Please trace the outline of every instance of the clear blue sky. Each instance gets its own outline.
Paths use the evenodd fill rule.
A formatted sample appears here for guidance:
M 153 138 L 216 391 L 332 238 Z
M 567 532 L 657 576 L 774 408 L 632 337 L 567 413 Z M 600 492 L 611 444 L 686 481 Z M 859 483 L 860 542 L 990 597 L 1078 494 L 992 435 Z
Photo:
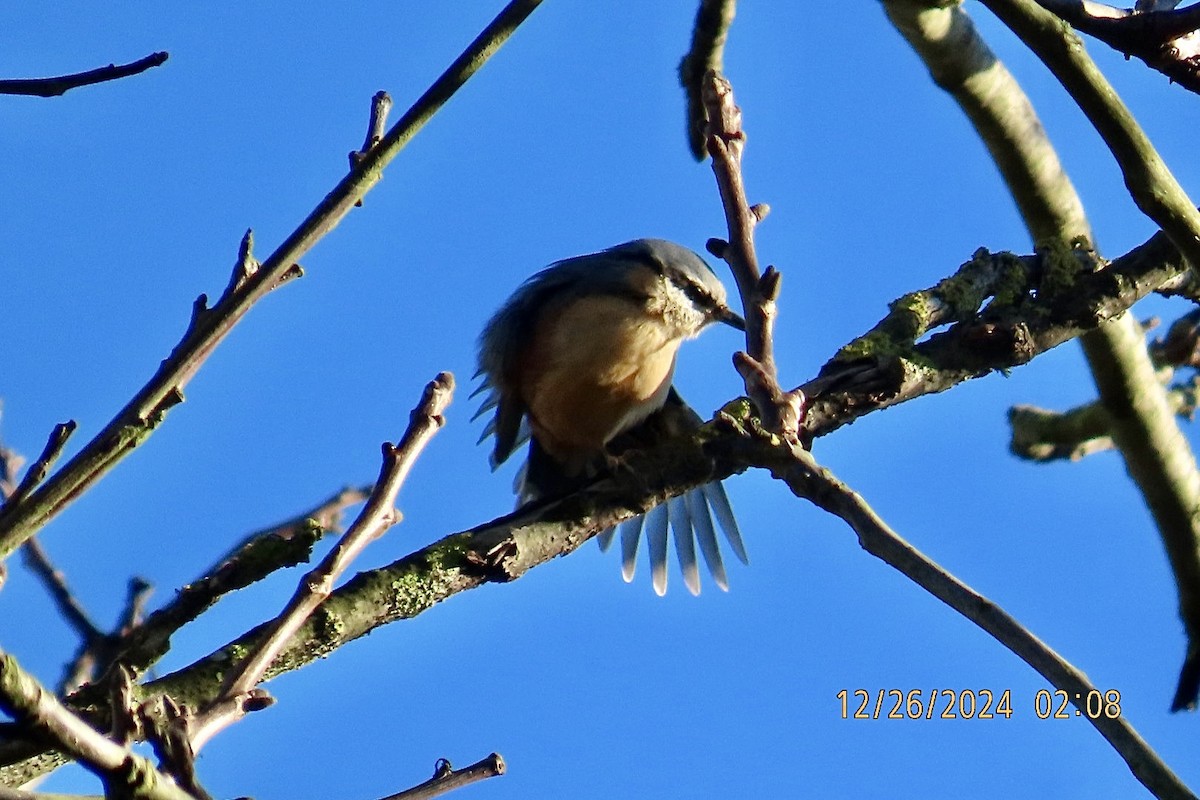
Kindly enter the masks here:
M 589 546 L 516 582 L 457 596 L 415 620 L 392 625 L 268 686 L 280 702 L 222 735 L 201 754 L 200 776 L 218 797 L 373 799 L 422 781 L 440 756 L 461 766 L 499 750 L 511 772 L 460 794 L 478 798 L 1016 796 L 1142 797 L 1127 768 L 1084 720 L 1037 720 L 1033 697 L 1045 682 L 995 642 L 859 548 L 845 525 L 794 499 L 762 473 L 729 481 L 753 564 L 731 568 L 732 591 L 687 595 L 676 572 L 667 598 L 655 597 L 644 568 L 632 586 L 620 581 L 618 559 Z M 43 542 L 99 620 L 113 619 L 131 573 L 153 580 L 161 602 L 246 532 L 291 516 L 340 487 L 376 476 L 379 442 L 398 438 L 423 384 L 441 369 L 469 379 L 477 331 L 513 287 L 547 262 L 641 236 L 667 237 L 699 250 L 724 224 L 710 169 L 687 156 L 677 68 L 696 8 L 693 1 L 611 4 L 550 0 L 400 156 L 360 208 L 303 260 L 308 276 L 266 298 L 219 349 L 151 440 L 45 530 Z M 501 3 L 206 4 L 168 9 L 66 2 L 7 9 L 0 76 L 63 74 L 168 49 L 171 61 L 149 74 L 48 99 L 0 98 L 6 205 L 0 219 L 3 440 L 33 456 L 56 421 L 79 420 L 76 448 L 92 436 L 151 374 L 182 333 L 197 293 L 219 294 L 247 226 L 264 257 L 340 178 L 363 135 L 370 96 L 385 88 L 404 109 L 495 13 Z M 895 296 L 944 278 L 979 246 L 1028 252 L 1028 238 L 983 148 L 887 22 L 878 3 L 745 3 L 733 28 L 726 61 L 750 136 L 745 168 L 751 198 L 774 208 L 759 234 L 760 256 L 785 272 L 778 347 L 785 382 L 802 383 L 843 343 L 872 326 Z M 1038 468 L 1008 456 L 1005 409 L 1018 402 L 1063 409 L 1094 397 L 1077 345 L 1068 344 L 1025 367 L 877 414 L 818 442 L 816 455 L 862 493 L 903 536 L 1009 611 L 1106 689 L 1118 689 L 1130 721 L 1190 785 L 1200 787 L 1196 716 L 1166 713 L 1185 645 L 1161 543 L 1114 453 Z M 406 521 L 368 549 L 359 568 L 372 567 L 509 510 L 511 471 L 491 475 L 464 390 L 399 498 Z M 1107 151 L 1054 81 L 976 2 L 967 8 L 1032 96 L 1085 202 L 1105 256 L 1120 255 L 1155 230 L 1130 202 Z M 1197 97 L 1090 45 L 1183 184 L 1197 196 Z M 842 721 L 836 692 L 860 689 L 1011 689 L 1012 720 Z M 17 562 L 0 597 L 0 644 L 51 683 L 76 643 Z M 229 600 L 181 635 L 163 670 L 178 669 L 277 611 L 299 576 L 294 570 Z M 677 385 L 703 414 L 739 393 L 732 331 L 714 330 L 684 349 Z M 46 790 L 97 791 L 83 772 L 64 769 Z M 1186 306 L 1151 300 L 1136 313 L 1179 316 Z

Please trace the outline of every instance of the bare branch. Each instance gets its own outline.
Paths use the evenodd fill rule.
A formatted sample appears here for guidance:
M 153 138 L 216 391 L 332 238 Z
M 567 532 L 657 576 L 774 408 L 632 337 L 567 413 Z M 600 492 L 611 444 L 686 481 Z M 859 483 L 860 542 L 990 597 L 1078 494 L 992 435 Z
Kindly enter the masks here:
M 151 379 L 96 437 L 18 507 L 0 512 L 0 561 L 4 558 L 148 437 L 170 408 L 183 400 L 183 387 L 251 307 L 279 284 L 298 273 L 296 262 L 339 223 L 354 206 L 381 178 L 383 169 L 442 106 L 487 61 L 542 1 L 538 0 L 512 0 L 384 136 L 382 140 L 329 194 L 243 284 L 225 292 L 212 310 L 199 300 L 184 338 Z
M 114 64 L 84 72 L 55 77 L 32 79 L 16 79 L 0 80 L 0 94 L 47 97 L 60 96 L 70 89 L 119 79 L 139 74 L 166 62 L 169 56 L 168 52 L 157 52 L 136 61 L 121 65 Z
M 1077 30 L 1098 39 L 1127 57 L 1137 57 L 1149 66 L 1190 91 L 1200 94 L 1200 9 L 1200 3 L 1176 11 L 1165 5 L 1161 10 L 1132 11 L 1127 8 L 1118 8 L 1089 0 L 1037 0 L 1041 6 L 1072 25 Z M 1153 6 L 1145 0 L 1139 0 L 1137 6 Z
M 1035 287 L 1038 293 L 1072 294 L 1094 276 L 1078 269 L 1078 251 L 1090 251 L 1091 230 L 1080 202 L 1026 96 L 981 39 L 961 6 L 946 6 L 933 0 L 884 0 L 889 17 L 930 68 L 936 82 L 961 105 L 998 164 L 1042 257 L 1050 265 Z M 1189 638 L 1172 710 L 1193 705 L 1200 681 L 1200 519 L 1193 511 L 1200 505 L 1200 471 L 1151 364 L 1141 328 L 1131 315 L 1118 313 L 1080 339 L 1101 399 L 1110 412 L 1113 439 L 1150 510 L 1170 558 L 1179 594 L 1180 613 Z M 1048 66 L 1087 115 L 1117 159 L 1134 200 L 1151 218 L 1159 219 L 1175 249 L 1173 254 L 1153 239 L 1127 257 L 1150 256 L 1156 261 L 1190 265 L 1192 282 L 1200 261 L 1200 216 L 1116 94 L 1086 54 L 1081 42 L 1054 16 L 1030 0 L 983 0 Z M 1013 332 L 1019 349 L 1035 354 L 1027 329 Z M 984 328 L 984 343 L 1009 335 L 997 328 Z
M 19 505 L 44 479 L 50 467 L 60 454 L 70 436 L 77 426 L 74 420 L 56 425 L 49 436 L 41 454 L 25 473 L 19 484 L 13 489 L 4 491 L 4 501 L 0 506 L 0 513 L 13 506 Z M 15 467 L 11 472 L 15 476 Z M 5 479 L 11 482 L 11 476 Z
M 691 47 L 679 64 L 679 78 L 686 95 L 687 131 L 690 151 L 698 162 L 708 157 L 706 127 L 707 115 L 703 98 L 705 76 L 711 71 L 720 73 L 723 69 L 723 52 L 729 28 L 735 15 L 735 0 L 700 0 L 693 28 Z
M 0 708 L 20 722 L 51 738 L 57 745 L 104 780 L 106 784 L 118 786 L 129 797 L 145 800 L 195 800 L 144 759 L 105 737 L 59 703 L 54 696 L 20 668 L 13 656 L 0 652 Z
M 784 391 L 780 386 L 773 351 L 773 328 L 777 310 L 776 301 L 780 286 L 780 273 L 772 267 L 760 274 L 754 242 L 754 228 L 766 215 L 768 208 L 761 204 L 751 207 L 747 199 L 741 171 L 741 158 L 746 139 L 741 122 L 741 112 L 734 102 L 731 83 L 720 74 L 710 70 L 704 77 L 703 98 L 708 120 L 706 131 L 708 147 L 728 226 L 729 242 L 711 240 L 708 249 L 729 264 L 737 283 L 746 321 L 747 353 L 736 354 L 735 364 L 744 381 L 747 393 L 759 410 L 768 429 L 797 440 L 804 413 L 805 399 L 801 390 Z
M 436 764 L 433 777 L 423 783 L 402 792 L 385 797 L 380 800 L 427 800 L 488 778 L 499 776 L 505 774 L 506 766 L 501 756 L 495 752 L 487 757 L 465 768 L 454 770 L 448 760 L 440 758 Z
M 376 539 L 399 520 L 395 499 L 416 459 L 429 441 L 444 424 L 444 413 L 453 395 L 454 379 L 450 373 L 441 373 L 426 386 L 419 405 L 411 412 L 409 425 L 398 444 L 383 444 L 383 461 L 378 481 L 360 514 L 338 543 L 317 566 L 302 578 L 295 593 L 282 613 L 267 626 L 268 633 L 248 655 L 227 672 L 219 697 L 188 721 L 188 739 L 195 753 L 216 733 L 256 707 L 248 707 L 242 698 L 251 698 L 255 687 L 298 629 L 330 595 L 337 581 L 368 544 Z
M 1139 208 L 1168 235 L 1194 268 L 1200 269 L 1200 212 L 1174 177 L 1119 96 L 1087 54 L 1081 41 L 1053 14 L 1039 6 L 1035 0 L 982 0 L 1043 62 L 1062 84 L 1104 140 L 1120 167 L 1131 196 Z
M 1103 696 L 1087 677 L 995 604 L 944 570 L 893 531 L 859 495 L 818 464 L 804 448 L 762 433 L 752 434 L 736 443 L 754 450 L 743 457 L 769 469 L 775 477 L 784 481 L 794 494 L 843 519 L 854 530 L 863 549 L 887 563 L 996 639 L 1074 701 L 1082 712 L 1088 695 Z M 1191 798 L 1195 796 L 1146 743 L 1123 715 L 1084 715 L 1129 766 L 1136 778 L 1159 798 Z
M 1116 447 L 1111 435 L 1114 423 L 1106 406 L 1101 402 L 1091 402 L 1064 412 L 1058 412 L 1025 405 L 1010 408 L 1008 416 L 1011 430 L 1010 451 L 1017 457 L 1036 461 L 1075 460 Z M 1167 400 L 1175 415 L 1191 420 L 1200 404 L 1200 376 L 1194 376 L 1189 380 L 1170 384 L 1177 367 L 1200 367 L 1200 309 L 1188 313 L 1172 324 L 1164 340 L 1156 340 L 1149 345 L 1149 351 L 1160 381 L 1167 387 Z M 1155 318 L 1150 323 L 1142 322 L 1142 328 L 1147 331 L 1158 324 Z

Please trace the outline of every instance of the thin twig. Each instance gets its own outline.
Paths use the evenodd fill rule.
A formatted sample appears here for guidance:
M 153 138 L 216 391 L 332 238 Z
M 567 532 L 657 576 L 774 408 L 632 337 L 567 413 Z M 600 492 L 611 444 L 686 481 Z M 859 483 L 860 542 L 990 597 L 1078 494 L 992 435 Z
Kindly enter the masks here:
M 493 753 L 487 757 L 465 768 L 454 770 L 448 760 L 439 758 L 432 778 L 407 790 L 381 798 L 381 800 L 427 800 L 485 779 L 502 775 L 506 772 L 505 762 L 499 754 Z
M 50 467 L 61 453 L 68 439 L 78 426 L 73 419 L 56 425 L 51 432 L 40 456 L 29 468 L 18 485 L 11 492 L 5 492 L 4 500 L 0 507 L 0 513 L 12 506 L 19 505 L 44 479 Z
M 90 618 L 67 585 L 65 575 L 52 564 L 36 538 L 31 538 L 25 544 L 22 549 L 26 565 L 39 579 L 53 600 L 60 614 L 83 642 L 87 646 L 92 646 L 96 641 L 104 639 L 107 635 Z
M 139 74 L 166 62 L 169 56 L 168 52 L 157 52 L 136 61 L 121 65 L 114 64 L 84 72 L 55 77 L 32 79 L 14 79 L 0 80 L 0 94 L 48 97 L 59 96 L 73 88 L 115 80 Z
M 363 146 L 358 150 L 349 153 L 350 165 L 352 169 L 365 157 L 367 153 L 382 141 L 386 125 L 386 119 L 393 105 L 392 99 L 387 92 L 380 90 L 372 98 L 367 132 Z
M 366 546 L 399 521 L 400 515 L 395 506 L 395 499 L 417 457 L 444 423 L 444 412 L 453 396 L 454 380 L 450 373 L 441 373 L 426 386 L 420 402 L 411 414 L 409 424 L 398 444 L 383 444 L 383 463 L 375 487 L 358 517 L 338 542 L 316 567 L 302 578 L 295 593 L 281 614 L 268 625 L 269 632 L 247 656 L 229 670 L 218 698 L 189 720 L 189 739 L 195 753 L 218 731 L 242 716 L 247 709 L 233 701 L 250 694 L 293 635 L 333 590 L 335 584 Z
M 741 161 L 746 139 L 742 126 L 741 111 L 734 102 L 732 86 L 725 77 L 714 71 L 708 71 L 703 80 L 703 98 L 708 120 L 706 131 L 708 147 L 727 222 L 729 241 L 709 240 L 709 250 L 729 264 L 741 296 L 746 324 L 747 352 L 736 354 L 735 364 L 744 381 L 748 395 L 754 402 L 768 428 L 792 439 L 797 439 L 804 414 L 804 395 L 799 389 L 785 392 L 780 386 L 773 350 L 773 332 L 781 275 L 773 266 L 760 274 L 754 241 L 754 229 L 765 217 L 769 209 L 763 204 L 752 206 L 748 202 L 741 170 Z
M 349 153 L 350 166 L 352 170 L 365 158 L 367 153 L 379 144 L 383 139 L 386 123 L 386 119 L 391 109 L 393 102 L 389 94 L 381 90 L 372 97 L 367 134 L 361 149 Z M 354 205 L 360 208 L 363 204 L 363 200 L 359 198 Z
M 183 400 L 183 388 L 212 352 L 254 304 L 284 281 L 301 272 L 296 262 L 345 217 L 358 201 L 381 179 L 382 171 L 453 94 L 483 66 L 542 0 L 512 0 L 399 120 L 356 167 L 350 171 L 254 273 L 225 293 L 210 310 L 203 295 L 194 306 L 192 322 L 182 340 L 155 375 L 95 438 L 17 508 L 0 514 L 0 561 L 106 473 L 155 429 L 169 409 Z

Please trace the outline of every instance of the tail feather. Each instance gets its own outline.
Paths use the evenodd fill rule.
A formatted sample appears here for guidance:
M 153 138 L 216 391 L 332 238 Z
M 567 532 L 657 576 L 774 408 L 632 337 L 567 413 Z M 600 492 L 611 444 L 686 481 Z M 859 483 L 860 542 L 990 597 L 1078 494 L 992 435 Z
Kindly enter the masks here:
M 596 540 L 601 552 L 607 552 L 610 548 L 614 540 L 617 528 L 614 526 L 606 529 L 597 534 Z
M 645 533 L 647 541 L 653 589 L 660 596 L 665 594 L 667 587 L 667 561 L 668 521 L 669 517 L 666 504 L 662 504 L 651 509 L 645 516 Z
M 676 553 L 685 584 L 692 595 L 700 595 L 700 580 L 696 556 L 693 526 L 685 496 L 678 496 L 668 500 L 667 509 L 675 544 Z
M 711 508 L 734 553 L 743 564 L 749 565 L 749 560 L 742 539 L 741 533 L 726 492 L 722 483 L 717 480 L 701 487 L 708 504 Z
M 495 391 L 486 396 L 478 409 L 474 413 L 470 421 L 473 422 L 485 414 L 498 406 L 499 402 L 499 395 Z
M 716 584 L 723 591 L 728 591 L 728 581 L 709 509 L 702 491 L 694 490 L 685 495 L 695 536 L 706 565 Z
M 621 523 L 620 530 L 622 561 L 622 575 L 625 582 L 632 582 L 635 573 L 637 552 L 645 519 L 643 514 Z

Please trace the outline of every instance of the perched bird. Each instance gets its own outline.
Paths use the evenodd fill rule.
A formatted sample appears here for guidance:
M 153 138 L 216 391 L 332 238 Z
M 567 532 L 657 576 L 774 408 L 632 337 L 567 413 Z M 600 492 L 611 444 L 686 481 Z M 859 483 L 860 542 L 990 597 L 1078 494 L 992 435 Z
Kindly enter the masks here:
M 558 261 L 525 281 L 493 316 L 480 336 L 478 377 L 484 378 L 475 393 L 488 392 L 475 418 L 495 409 L 479 441 L 495 435 L 491 463 L 494 470 L 527 439 L 530 443 L 527 463 L 516 478 L 518 504 L 571 492 L 615 463 L 610 444 L 619 437 L 647 444 L 699 427 L 701 420 L 672 387 L 678 346 L 715 321 L 743 330 L 746 323 L 727 306 L 725 288 L 701 257 L 682 246 L 660 239 L 638 239 L 596 253 Z M 624 578 L 632 581 L 639 540 L 644 530 L 648 545 L 654 589 L 661 595 L 666 591 L 668 522 L 686 585 L 696 595 L 700 587 L 696 556 L 696 544 L 717 584 L 726 590 L 727 579 L 711 515 L 715 515 L 734 554 L 746 564 L 744 545 L 722 484 L 714 481 L 620 525 Z M 603 550 L 610 546 L 616 530 L 610 528 L 598 537 Z

